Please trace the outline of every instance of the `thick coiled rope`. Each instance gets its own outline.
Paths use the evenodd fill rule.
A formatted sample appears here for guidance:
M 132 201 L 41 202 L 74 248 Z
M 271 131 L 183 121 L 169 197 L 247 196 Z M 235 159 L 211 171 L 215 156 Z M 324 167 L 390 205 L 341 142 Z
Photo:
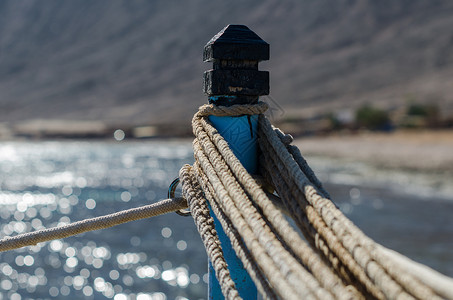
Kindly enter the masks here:
M 195 160 L 194 168 L 185 166 L 180 173 L 180 178 L 191 177 L 193 181 L 182 180 L 183 186 L 194 183 L 210 204 L 230 240 L 234 249 L 265 299 L 350 299 L 428 299 L 453 298 L 445 289 L 432 288 L 389 258 L 379 245 L 367 237 L 345 217 L 329 199 L 329 195 L 295 146 L 290 145 L 292 138 L 272 126 L 263 114 L 268 105 L 261 102 L 254 105 L 235 105 L 227 108 L 204 104 L 194 116 L 192 124 L 196 138 L 193 144 Z M 286 220 L 281 211 L 270 200 L 263 189 L 245 169 L 233 153 L 228 144 L 207 119 L 208 115 L 223 116 L 238 116 L 259 114 L 259 144 L 261 151 L 261 175 L 268 180 L 278 193 L 283 204 L 306 238 L 308 245 Z M 182 193 L 188 202 L 196 201 L 187 193 Z M 213 223 L 207 217 L 205 222 Z
M 209 106 L 205 105 L 201 114 L 196 114 L 193 120 L 193 129 L 197 138 L 194 143 L 194 153 L 197 161 L 215 192 L 215 200 L 223 210 L 240 234 L 259 267 L 279 297 L 286 299 L 298 299 L 302 298 L 315 299 L 353 298 L 354 289 L 346 288 L 338 277 L 332 273 L 322 260 L 307 246 L 281 213 L 272 203 L 261 188 L 244 168 L 231 151 L 227 143 L 209 122 L 204 117 Z M 266 108 L 261 102 L 254 111 L 253 106 L 247 107 L 242 113 L 255 114 Z M 259 205 L 258 210 L 250 199 L 248 195 L 252 195 Z M 308 269 L 298 261 L 303 259 L 313 270 Z M 300 257 L 295 258 L 290 252 L 298 253 Z M 321 281 L 315 278 L 311 272 L 318 275 L 319 279 L 326 279 Z M 282 237 L 287 240 L 283 243 L 278 239 Z M 215 114 L 217 110 L 213 107 L 212 113 Z M 275 234 L 272 230 L 277 230 L 279 234 Z M 286 251 L 287 246 L 293 251 Z M 242 106 L 232 107 L 236 110 Z M 267 221 L 273 227 L 268 226 Z
M 209 214 L 209 209 L 205 200 L 204 201 L 203 193 L 191 170 L 191 166 L 187 165 L 180 170 L 180 179 L 183 186 L 183 193 L 187 199 L 190 199 L 189 204 L 190 210 L 207 252 L 209 258 L 213 266 L 222 291 L 226 299 L 241 299 L 230 275 L 220 244 L 214 225 L 214 221 Z

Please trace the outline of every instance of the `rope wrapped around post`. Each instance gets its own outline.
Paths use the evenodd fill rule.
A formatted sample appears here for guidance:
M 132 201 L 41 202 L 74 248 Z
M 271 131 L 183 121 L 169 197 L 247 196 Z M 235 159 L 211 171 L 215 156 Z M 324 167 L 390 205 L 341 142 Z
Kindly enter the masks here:
M 203 197 L 203 193 L 194 176 L 191 165 L 184 165 L 180 171 L 180 178 L 183 189 L 183 194 L 188 201 L 189 206 L 191 213 L 206 249 L 210 260 L 212 261 L 218 279 L 222 289 L 222 292 L 226 299 L 242 299 L 239 295 L 232 280 L 220 246 L 220 242 L 215 229 L 213 220 L 209 213 L 209 209 Z
M 396 263 L 380 250 L 383 248 L 367 237 L 344 216 L 328 198 L 327 193 L 296 147 L 289 144 L 291 139 L 279 130 L 274 128 L 263 114 L 267 107 L 265 103 L 227 107 L 203 105 L 191 121 L 196 138 L 193 142 L 195 161 L 193 168 L 186 167 L 181 170 L 180 176 L 184 176 L 189 169 L 204 197 L 212 208 L 230 238 L 234 249 L 265 299 L 442 299 L 453 299 L 451 295 L 445 294 L 446 287 L 440 288 L 431 287 Z M 209 115 L 231 115 L 259 113 L 259 141 L 263 176 L 270 179 L 281 200 L 309 243 L 305 242 L 286 220 L 282 213 L 267 196 L 265 191 L 243 167 L 224 139 L 208 120 Z M 183 191 L 189 187 L 185 186 L 192 183 L 183 180 Z
M 196 139 L 194 143 L 194 153 L 198 166 L 197 171 L 202 173 L 197 176 L 198 181 L 202 181 L 204 186 L 213 185 L 208 189 L 203 189 L 204 193 L 211 195 L 213 199 L 209 199 L 211 206 L 220 208 L 242 238 L 255 263 L 258 267 L 256 275 L 252 277 L 260 292 L 267 298 L 272 299 L 265 291 L 265 286 L 271 285 L 278 297 L 285 299 L 300 299 L 301 297 L 309 299 L 352 299 L 355 292 L 353 287 L 346 288 L 338 277 L 329 270 L 327 266 L 302 240 L 296 232 L 287 222 L 282 214 L 268 198 L 263 190 L 247 172 L 229 148 L 228 144 L 207 119 L 206 115 L 218 113 L 224 115 L 231 107 L 213 108 L 208 114 L 209 106 L 203 106 L 195 116 L 192 123 Z M 268 107 L 264 102 L 256 105 L 248 105 L 241 109 L 244 105 L 231 108 L 231 115 L 263 113 Z M 301 259 L 314 269 L 308 270 L 298 262 Z M 301 257 L 296 258 L 285 248 L 290 248 L 293 252 L 298 253 Z M 246 268 L 250 263 L 245 260 L 243 256 L 239 255 Z M 282 237 L 286 239 L 284 244 L 278 239 Z M 317 275 L 321 281 L 315 278 L 311 272 Z M 274 228 L 279 234 L 273 233 Z M 265 278 L 264 282 L 258 278 Z

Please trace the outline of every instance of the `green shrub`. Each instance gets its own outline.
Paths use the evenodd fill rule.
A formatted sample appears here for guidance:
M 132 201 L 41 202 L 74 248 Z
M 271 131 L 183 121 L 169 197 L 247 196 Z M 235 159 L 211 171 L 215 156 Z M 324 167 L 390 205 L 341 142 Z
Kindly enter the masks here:
M 436 126 L 440 121 L 440 115 L 438 106 L 434 104 L 417 104 L 413 103 L 408 106 L 407 111 L 407 115 L 411 118 L 415 117 L 421 120 L 424 125 L 424 126 L 431 127 L 436 127 Z
M 372 130 L 386 130 L 390 129 L 390 120 L 388 112 L 368 105 L 366 105 L 357 109 L 356 114 L 356 123 L 359 127 L 363 127 Z

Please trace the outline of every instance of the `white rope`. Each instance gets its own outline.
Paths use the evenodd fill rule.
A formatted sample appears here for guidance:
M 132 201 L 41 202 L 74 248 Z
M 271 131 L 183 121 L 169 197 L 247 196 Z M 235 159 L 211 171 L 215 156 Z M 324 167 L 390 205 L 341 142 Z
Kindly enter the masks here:
M 108 228 L 124 223 L 160 215 L 178 210 L 187 208 L 187 202 L 182 197 L 162 200 L 152 204 L 126 210 L 94 218 L 87 219 L 62 226 L 46 229 L 44 229 L 15 236 L 9 236 L 0 240 L 0 252 L 6 251 L 23 247 L 35 245 L 38 243 L 56 239 L 60 239 L 79 234 L 84 232 Z
M 232 152 L 228 144 L 207 119 L 208 115 L 230 116 L 248 114 L 261 114 L 267 107 L 261 103 L 257 105 L 237 105 L 231 108 L 204 105 L 195 116 L 192 123 L 195 136 L 194 151 L 197 168 L 196 176 L 217 217 L 223 220 L 222 225 L 232 241 L 232 245 L 265 298 L 270 298 L 266 289 L 267 281 L 281 299 L 326 299 L 330 298 L 341 299 L 364 298 L 391 299 L 437 299 L 447 296 L 452 300 L 444 284 L 430 284 L 419 276 L 414 276 L 401 261 L 392 257 L 373 241 L 367 237 L 344 216 L 327 197 L 329 196 L 296 147 L 290 145 L 292 138 L 273 127 L 262 114 L 259 119 L 259 143 L 263 156 L 260 160 L 264 177 L 272 182 L 288 212 L 295 220 L 317 254 L 299 237 L 287 222 L 278 208 L 270 201 L 265 192 L 246 171 Z M 237 233 L 242 239 L 246 247 L 238 246 Z M 449 279 L 443 283 L 450 284 Z

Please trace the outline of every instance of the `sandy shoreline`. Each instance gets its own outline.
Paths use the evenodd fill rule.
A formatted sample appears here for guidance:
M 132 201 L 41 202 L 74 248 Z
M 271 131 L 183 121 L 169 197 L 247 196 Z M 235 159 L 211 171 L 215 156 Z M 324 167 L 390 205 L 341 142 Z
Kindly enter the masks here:
M 299 147 L 303 155 L 311 156 L 326 156 L 334 158 L 364 162 L 380 167 L 386 168 L 416 170 L 430 172 L 442 172 L 453 173 L 453 131 L 423 131 L 419 132 L 411 131 L 400 131 L 388 134 L 380 133 L 366 133 L 355 135 L 339 135 L 323 137 L 318 137 L 298 138 L 292 143 Z

